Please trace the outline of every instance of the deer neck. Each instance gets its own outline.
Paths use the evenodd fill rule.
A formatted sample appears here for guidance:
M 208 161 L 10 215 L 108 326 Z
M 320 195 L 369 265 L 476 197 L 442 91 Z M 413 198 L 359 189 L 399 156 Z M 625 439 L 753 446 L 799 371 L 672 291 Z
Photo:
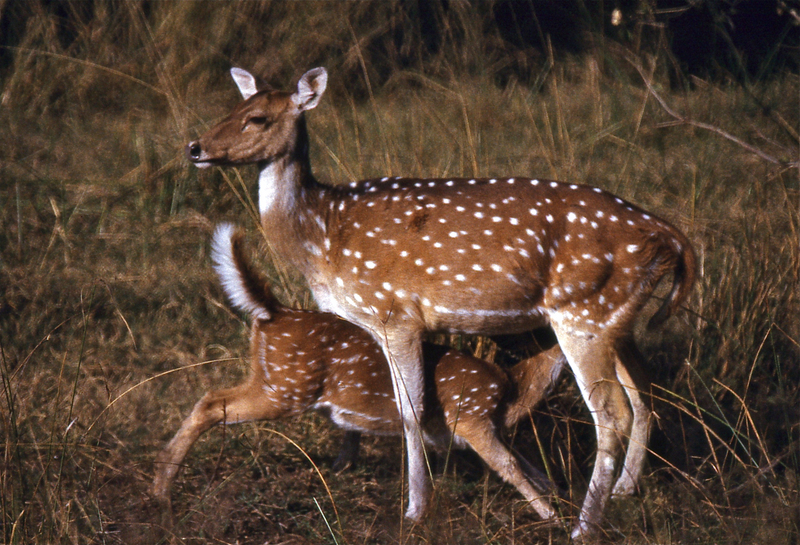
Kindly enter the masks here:
M 320 187 L 311 173 L 306 154 L 300 153 L 293 156 L 288 155 L 260 165 L 258 196 L 261 221 L 272 247 L 281 259 L 294 265 L 305 275 L 312 271 L 323 254 L 322 250 L 325 237 L 325 227 L 324 216 L 317 210 L 319 201 L 318 196 Z
M 512 382 L 516 387 L 516 396 L 509 406 L 506 415 L 506 426 L 512 426 L 531 411 L 545 396 L 552 388 L 566 362 L 563 356 L 545 352 L 533 357 L 522 361 L 511 368 L 508 372 Z
M 294 127 L 295 134 L 287 139 L 290 143 L 284 151 L 258 163 L 259 171 L 259 209 L 262 217 L 269 215 L 284 215 L 293 209 L 298 195 L 303 186 L 311 186 L 315 184 L 310 165 L 308 135 L 305 119 L 301 116 Z

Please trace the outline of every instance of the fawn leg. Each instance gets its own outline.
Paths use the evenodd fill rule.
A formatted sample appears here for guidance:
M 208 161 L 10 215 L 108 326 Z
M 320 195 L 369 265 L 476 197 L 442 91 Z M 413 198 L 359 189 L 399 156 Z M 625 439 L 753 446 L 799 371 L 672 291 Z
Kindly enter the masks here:
M 507 482 L 516 487 L 542 519 L 549 520 L 555 518 L 556 514 L 549 502 L 537 491 L 530 480 L 526 477 L 519 461 L 497 437 L 495 427 L 489 419 L 477 419 L 465 418 L 457 423 L 457 433 L 466 440 L 474 451 L 480 455 L 487 464 L 491 468 Z M 542 475 L 546 481 L 550 480 Z M 535 473 L 540 473 L 534 469 Z
M 358 458 L 360 445 L 361 433 L 357 431 L 346 431 L 343 439 L 342 446 L 338 455 L 332 466 L 334 472 L 339 473 L 354 466 Z
M 251 381 L 233 388 L 211 391 L 198 401 L 191 413 L 184 421 L 176 434 L 156 459 L 156 472 L 153 484 L 153 492 L 156 497 L 168 502 L 170 488 L 183 460 L 191 447 L 202 434 L 213 426 L 221 422 L 228 424 L 264 419 L 272 416 L 271 407 L 263 402 L 264 394 L 259 385 Z

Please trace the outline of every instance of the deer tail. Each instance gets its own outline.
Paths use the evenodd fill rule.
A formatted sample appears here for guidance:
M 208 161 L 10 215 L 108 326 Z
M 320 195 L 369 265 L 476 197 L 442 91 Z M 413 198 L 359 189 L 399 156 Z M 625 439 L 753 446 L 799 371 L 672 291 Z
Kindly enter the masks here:
M 270 290 L 267 283 L 254 269 L 245 256 L 243 245 L 243 233 L 233 225 L 228 223 L 222 223 L 216 228 L 212 238 L 211 249 L 211 256 L 214 268 L 220 280 L 223 290 L 234 307 L 245 312 L 253 319 L 270 319 L 279 308 L 279 304 Z
M 647 327 L 652 328 L 656 327 L 662 323 L 677 310 L 679 305 L 688 297 L 696 277 L 696 260 L 694 252 L 688 239 L 676 229 L 670 227 L 665 235 L 667 244 L 673 254 L 675 261 L 673 272 L 673 285 L 661 306 L 649 321 Z

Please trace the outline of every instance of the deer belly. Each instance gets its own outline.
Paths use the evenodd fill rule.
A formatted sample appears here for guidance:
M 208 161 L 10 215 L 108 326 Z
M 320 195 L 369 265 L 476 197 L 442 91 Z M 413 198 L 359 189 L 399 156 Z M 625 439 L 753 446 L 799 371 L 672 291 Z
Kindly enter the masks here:
M 380 415 L 375 412 L 362 412 L 328 403 L 320 403 L 313 408 L 326 414 L 337 427 L 351 431 L 356 431 L 372 435 L 400 436 L 403 430 L 401 419 L 394 404 L 388 412 L 379 411 Z M 434 424 L 430 421 L 423 423 L 423 440 L 426 445 L 442 452 L 446 452 L 449 448 L 466 449 L 469 445 L 467 441 L 459 435 L 453 435 L 445 426 L 444 420 L 440 418 Z
M 496 279 L 479 287 L 474 284 L 466 284 L 460 281 L 461 275 L 456 273 L 453 281 L 428 282 L 424 270 L 422 275 L 404 275 L 402 279 L 392 280 L 389 276 L 342 280 L 341 276 L 335 276 L 333 284 L 311 283 L 311 289 L 320 308 L 368 328 L 375 324 L 386 326 L 391 318 L 411 318 L 425 329 L 489 335 L 522 332 L 547 325 L 547 315 L 540 305 L 542 289 L 537 283 L 505 279 Z
M 421 312 L 427 329 L 432 330 L 489 335 L 522 332 L 546 325 L 548 321 L 546 314 L 539 306 L 526 304 L 525 298 L 509 301 L 486 301 L 479 299 L 465 300 L 452 296 L 445 298 L 435 296 L 421 299 Z
M 544 326 L 548 323 L 547 314 L 540 305 L 539 290 L 532 290 L 534 294 L 522 292 L 518 286 L 508 285 L 498 281 L 479 290 L 473 286 L 446 286 L 442 288 L 436 287 L 420 286 L 406 301 L 398 300 L 393 302 L 395 311 L 405 311 L 412 314 L 416 313 L 423 323 L 426 330 L 488 335 L 521 332 Z

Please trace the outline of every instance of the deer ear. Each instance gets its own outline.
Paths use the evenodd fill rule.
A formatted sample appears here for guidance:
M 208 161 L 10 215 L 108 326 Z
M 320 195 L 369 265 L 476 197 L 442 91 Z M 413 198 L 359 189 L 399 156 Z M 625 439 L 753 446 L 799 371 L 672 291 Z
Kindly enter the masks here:
M 235 68 L 231 68 L 230 72 L 240 92 L 245 100 L 258 92 L 256 81 L 255 77 L 244 69 L 233 67 Z
M 327 82 L 327 73 L 324 68 L 320 67 L 309 70 L 303 75 L 298 83 L 298 87 L 297 92 L 292 95 L 291 99 L 300 111 L 308 110 L 317 106 L 326 88 Z

